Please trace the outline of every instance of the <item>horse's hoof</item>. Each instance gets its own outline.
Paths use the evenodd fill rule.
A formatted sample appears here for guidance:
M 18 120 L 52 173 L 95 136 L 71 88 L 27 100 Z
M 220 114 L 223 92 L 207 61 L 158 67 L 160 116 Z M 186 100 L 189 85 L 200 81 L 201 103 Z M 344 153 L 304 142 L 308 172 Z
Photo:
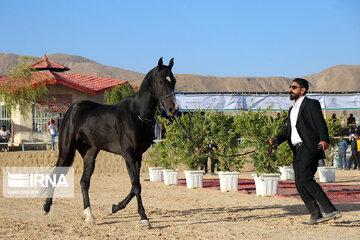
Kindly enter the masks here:
M 112 215 L 113 214 L 112 207 L 111 205 L 111 207 L 107 209 L 107 213 L 108 215 Z
M 95 225 L 95 220 L 90 207 L 89 207 L 84 210 L 85 217 L 86 215 L 85 222 L 86 224 L 91 225 Z
M 140 223 L 140 226 L 145 227 L 150 227 L 151 225 L 149 220 L 147 219 L 141 219 L 139 223 Z
M 47 212 L 43 209 L 42 208 L 43 215 L 45 216 L 50 212 Z
M 43 215 L 47 215 L 48 214 L 50 210 L 50 206 L 46 205 L 44 205 L 42 209 Z
M 95 225 L 96 224 L 95 221 L 94 217 L 88 217 L 85 219 L 85 223 L 88 225 Z

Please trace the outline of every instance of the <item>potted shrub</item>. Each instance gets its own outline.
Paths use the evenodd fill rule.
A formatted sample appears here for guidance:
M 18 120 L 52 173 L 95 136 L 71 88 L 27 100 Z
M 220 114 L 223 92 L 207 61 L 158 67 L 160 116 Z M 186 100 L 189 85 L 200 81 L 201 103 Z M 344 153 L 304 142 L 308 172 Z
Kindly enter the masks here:
M 154 166 L 152 167 L 148 167 L 150 181 L 153 182 L 158 182 L 162 181 L 162 172 L 163 168 L 161 167 L 159 167 L 160 158 L 159 151 L 159 144 L 154 144 L 149 150 L 149 155 L 146 161 L 150 166 Z
M 285 125 L 284 119 L 287 115 L 283 114 L 275 119 L 271 116 L 272 112 L 272 108 L 271 107 L 264 110 L 252 111 L 250 110 L 240 115 L 235 118 L 235 124 L 237 125 L 237 129 L 242 136 L 251 140 L 256 148 L 256 152 L 252 153 L 251 156 L 253 160 L 256 171 L 254 177 L 256 188 L 256 194 L 259 195 L 266 196 L 273 195 L 278 193 L 278 184 L 279 176 L 276 161 L 276 156 L 273 152 L 274 148 L 268 144 L 268 139 L 277 135 L 282 130 Z
M 293 154 L 288 144 L 281 144 L 277 149 L 275 153 L 276 157 L 277 165 L 279 166 L 280 174 L 280 179 L 283 180 L 294 180 L 295 178 L 294 170 L 292 165 L 293 159 Z
M 166 146 L 174 153 L 173 157 L 176 162 L 186 165 L 189 171 L 184 171 L 186 179 L 187 188 L 203 187 L 203 171 L 198 170 L 204 163 L 207 158 L 208 154 L 206 150 L 206 137 L 208 133 L 208 124 L 205 115 L 201 110 L 197 110 L 183 115 L 177 119 L 189 135 L 189 136 L 186 135 L 178 124 L 174 121 L 169 120 L 161 117 L 161 121 L 164 125 L 166 130 L 165 141 Z
M 335 182 L 335 167 L 333 166 L 334 158 L 334 154 L 332 154 L 336 146 L 338 141 L 336 137 L 340 134 L 342 129 L 341 125 L 340 120 L 336 119 L 332 119 L 331 117 L 328 117 L 325 119 L 327 124 L 330 141 L 329 145 L 329 149 L 325 151 L 325 155 L 326 157 L 325 162 L 325 166 L 320 166 L 318 167 L 319 177 L 320 182 Z
M 174 158 L 174 153 L 172 148 L 167 146 L 166 141 L 164 141 L 158 143 L 159 165 L 165 169 L 162 170 L 164 183 L 167 185 L 171 185 L 178 184 L 178 172 L 177 168 L 179 164 L 178 158 Z
M 235 157 L 230 157 L 239 153 L 239 148 L 237 142 L 239 136 L 232 116 L 212 112 L 207 115 L 209 120 L 209 132 L 208 143 L 216 144 L 217 148 L 209 152 L 215 158 L 219 159 L 218 165 L 218 169 L 221 170 L 217 172 L 219 176 L 220 184 L 220 190 L 225 191 L 238 190 L 238 186 L 239 170 L 243 167 L 244 160 L 241 156 Z

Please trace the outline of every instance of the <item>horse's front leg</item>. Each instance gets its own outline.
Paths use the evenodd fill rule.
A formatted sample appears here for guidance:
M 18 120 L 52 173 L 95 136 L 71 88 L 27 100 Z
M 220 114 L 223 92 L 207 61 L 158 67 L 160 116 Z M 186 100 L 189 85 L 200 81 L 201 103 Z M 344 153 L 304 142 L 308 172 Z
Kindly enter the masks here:
M 132 187 L 130 193 L 125 197 L 126 198 L 117 204 L 118 205 L 113 204 L 109 212 L 110 214 L 115 213 L 121 209 L 125 208 L 127 205 L 132 199 L 135 195 L 137 197 L 138 207 L 138 212 L 141 218 L 140 223 L 141 226 L 150 226 L 150 223 L 145 213 L 145 212 L 142 201 L 141 194 L 140 176 L 141 160 L 141 156 L 140 158 L 136 158 L 129 155 L 128 156 L 124 156 L 126 163 L 127 168 L 131 181 Z
M 141 162 L 142 158 L 141 157 L 135 162 L 136 172 L 136 180 L 134 184 L 132 185 L 135 190 L 135 194 L 137 198 L 138 208 L 138 212 L 141 218 L 140 223 L 140 225 L 145 226 L 150 226 L 150 223 L 145 213 L 145 210 L 143 206 L 141 194 L 140 174 Z

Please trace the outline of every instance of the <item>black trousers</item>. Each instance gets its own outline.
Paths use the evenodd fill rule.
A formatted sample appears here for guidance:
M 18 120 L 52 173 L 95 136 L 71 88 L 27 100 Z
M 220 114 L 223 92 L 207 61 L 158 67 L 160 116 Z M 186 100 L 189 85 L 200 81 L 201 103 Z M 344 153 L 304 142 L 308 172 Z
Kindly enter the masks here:
M 352 152 L 351 156 L 349 160 L 348 167 L 350 169 L 353 162 L 354 162 L 354 168 L 355 170 L 358 166 L 360 170 L 359 158 L 360 154 L 357 153 L 359 152 Z
M 211 161 L 211 173 L 214 173 L 216 165 L 217 164 L 219 163 L 219 160 L 212 157 L 210 157 Z M 208 173 L 208 168 L 207 164 L 208 160 L 207 158 L 204 162 L 203 166 L 204 168 L 205 173 Z
M 293 164 L 295 175 L 295 181 L 296 187 L 310 214 L 315 217 L 321 217 L 322 215 L 318 203 L 320 204 L 326 214 L 336 210 L 335 206 L 332 203 L 318 183 L 315 181 L 314 176 L 317 170 L 318 162 L 318 157 L 312 153 L 303 145 L 296 148 Z

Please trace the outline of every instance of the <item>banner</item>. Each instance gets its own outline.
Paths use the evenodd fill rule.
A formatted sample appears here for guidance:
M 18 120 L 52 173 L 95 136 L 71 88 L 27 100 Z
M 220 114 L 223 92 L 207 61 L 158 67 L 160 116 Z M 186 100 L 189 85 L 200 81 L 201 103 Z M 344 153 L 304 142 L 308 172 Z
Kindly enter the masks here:
M 215 94 L 211 93 L 207 94 L 187 93 L 177 93 L 176 96 L 180 111 L 199 110 L 198 109 L 204 110 L 227 111 L 246 110 L 250 109 L 254 110 L 261 109 L 265 109 L 272 106 L 274 111 L 287 110 L 292 106 L 292 102 L 289 98 L 289 94 L 248 94 L 244 95 L 240 94 Z M 351 95 L 337 94 L 327 94 L 312 93 L 305 95 L 308 97 L 319 101 L 322 109 L 331 110 L 346 110 L 350 109 L 355 110 L 360 110 L 360 94 L 356 93 Z
M 179 106 L 179 110 L 182 111 L 197 110 L 201 109 L 205 111 L 206 110 L 215 110 L 219 111 L 234 110 L 241 110 L 243 107 L 243 96 L 239 95 L 229 95 L 207 94 L 196 95 L 190 94 L 184 94 L 178 95 L 177 93 L 176 99 Z
M 324 96 L 325 100 L 325 108 L 328 110 L 356 110 L 360 109 L 360 95 L 349 96 L 345 95 L 335 95 L 331 96 Z

